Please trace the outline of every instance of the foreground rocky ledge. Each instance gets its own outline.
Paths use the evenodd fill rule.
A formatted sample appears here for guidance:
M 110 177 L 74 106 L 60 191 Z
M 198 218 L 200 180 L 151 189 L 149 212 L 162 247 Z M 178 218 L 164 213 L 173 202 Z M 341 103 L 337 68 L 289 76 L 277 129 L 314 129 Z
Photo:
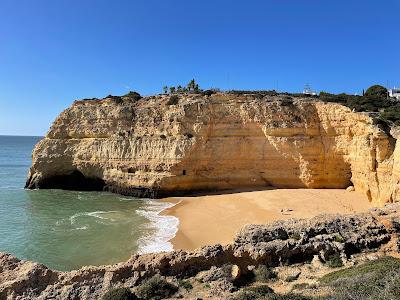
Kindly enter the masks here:
M 44 139 L 37 144 L 33 153 L 33 161 L 26 187 L 31 188 L 58 188 L 82 190 L 106 190 L 123 194 L 144 197 L 161 197 L 203 191 L 229 190 L 241 188 L 262 188 L 268 186 L 280 188 L 346 188 L 351 185 L 377 203 L 382 203 L 400 200 L 400 148 L 397 136 L 389 127 L 375 125 L 374 120 L 366 114 L 353 112 L 349 108 L 333 103 L 324 103 L 315 98 L 292 97 L 287 95 L 241 95 L 218 93 L 210 96 L 189 94 L 177 96 L 174 102 L 169 95 L 152 96 L 137 100 L 127 97 L 108 97 L 104 99 L 77 101 L 58 116 Z
M 126 262 L 110 266 L 92 267 L 85 267 L 79 270 L 68 272 L 53 271 L 43 265 L 27 261 L 22 261 L 6 253 L 0 254 L 0 299 L 97 299 L 112 287 L 124 286 L 134 289 L 144 280 L 158 274 L 165 276 L 174 283 L 181 279 L 193 280 L 205 272 L 210 272 L 227 265 L 236 266 L 236 276 L 243 276 L 260 264 L 272 267 L 313 263 L 317 260 L 322 264 L 335 255 L 339 256 L 345 265 L 352 265 L 360 254 L 370 253 L 393 254 L 399 252 L 400 214 L 400 204 L 389 204 L 381 209 L 374 209 L 367 213 L 351 215 L 323 215 L 307 220 L 278 221 L 267 225 L 248 225 L 239 232 L 233 243 L 225 246 L 217 245 L 204 247 L 193 252 L 177 251 L 163 253 L 134 256 Z M 235 289 L 229 281 L 225 284 L 217 284 L 206 298 L 226 299 Z M 176 297 L 191 299 L 192 295 L 180 290 Z

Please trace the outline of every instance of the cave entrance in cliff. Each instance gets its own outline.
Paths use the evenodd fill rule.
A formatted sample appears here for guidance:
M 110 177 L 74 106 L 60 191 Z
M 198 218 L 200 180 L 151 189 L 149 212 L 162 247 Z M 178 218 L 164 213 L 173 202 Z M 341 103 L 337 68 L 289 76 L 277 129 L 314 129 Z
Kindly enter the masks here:
M 54 189 L 72 190 L 83 191 L 102 191 L 105 185 L 105 183 L 102 179 L 98 178 L 88 177 L 84 176 L 81 172 L 77 170 L 72 170 L 69 174 L 63 175 L 56 175 L 49 177 L 44 180 L 39 184 L 39 188 Z

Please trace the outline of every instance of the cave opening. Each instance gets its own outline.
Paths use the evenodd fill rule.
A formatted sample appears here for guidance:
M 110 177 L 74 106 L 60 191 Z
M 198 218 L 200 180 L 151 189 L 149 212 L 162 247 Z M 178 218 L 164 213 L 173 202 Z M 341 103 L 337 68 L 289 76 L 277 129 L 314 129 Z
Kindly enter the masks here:
M 75 170 L 70 173 L 63 175 L 57 175 L 46 178 L 39 183 L 39 188 L 52 189 L 74 190 L 81 191 L 103 191 L 105 184 L 104 180 L 99 178 L 87 177 L 83 175 L 79 170 Z

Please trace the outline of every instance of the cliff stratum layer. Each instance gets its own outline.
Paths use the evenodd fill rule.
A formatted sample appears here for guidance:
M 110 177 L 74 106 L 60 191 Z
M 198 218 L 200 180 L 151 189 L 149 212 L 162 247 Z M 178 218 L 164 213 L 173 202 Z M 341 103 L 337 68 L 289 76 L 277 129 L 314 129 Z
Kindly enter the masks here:
M 281 188 L 345 188 L 351 185 L 377 203 L 400 200 L 400 143 L 390 133 L 390 129 L 374 125 L 372 119 L 365 114 L 352 112 L 349 108 L 333 103 L 324 103 L 314 99 L 291 98 L 285 95 L 260 97 L 217 93 L 211 96 L 191 95 L 180 95 L 178 103 L 171 105 L 170 96 L 153 96 L 134 101 L 129 98 L 107 98 L 100 100 L 77 101 L 58 116 L 45 138 L 36 145 L 33 154 L 33 161 L 26 187 L 33 188 L 102 189 L 135 196 L 154 197 L 183 194 L 196 191 L 212 191 L 243 188 L 259 188 L 270 186 Z

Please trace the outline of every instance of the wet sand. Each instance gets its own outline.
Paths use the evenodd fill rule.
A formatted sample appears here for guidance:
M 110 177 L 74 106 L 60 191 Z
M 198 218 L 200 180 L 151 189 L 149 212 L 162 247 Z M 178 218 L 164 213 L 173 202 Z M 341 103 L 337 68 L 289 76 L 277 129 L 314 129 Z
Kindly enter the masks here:
M 264 224 L 272 221 L 293 218 L 309 218 L 324 213 L 351 213 L 367 211 L 372 206 L 365 195 L 355 192 L 337 189 L 277 189 L 249 192 L 240 192 L 227 194 L 189 197 L 181 197 L 165 199 L 163 201 L 178 203 L 171 208 L 167 209 L 163 214 L 176 216 L 180 221 L 177 234 L 171 241 L 175 249 L 192 250 L 202 246 L 219 243 L 224 244 L 232 242 L 235 235 L 245 224 Z

